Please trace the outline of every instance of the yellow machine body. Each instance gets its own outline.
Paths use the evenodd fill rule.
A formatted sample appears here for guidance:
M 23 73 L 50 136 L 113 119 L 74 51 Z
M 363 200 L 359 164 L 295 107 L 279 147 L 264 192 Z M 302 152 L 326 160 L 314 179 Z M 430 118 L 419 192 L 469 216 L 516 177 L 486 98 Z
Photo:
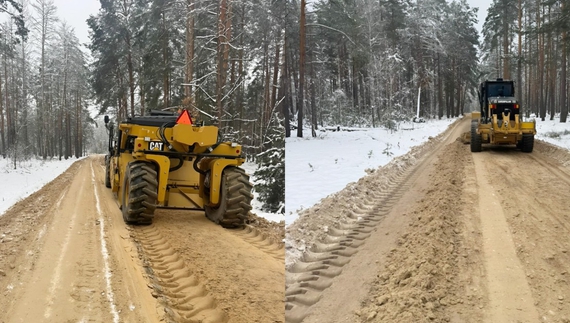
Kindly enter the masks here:
M 480 152 L 482 148 L 482 144 L 501 145 L 515 145 L 524 152 L 532 152 L 534 143 L 534 136 L 536 133 L 536 125 L 534 120 L 530 121 L 523 121 L 522 117 L 521 106 L 514 96 L 515 92 L 514 82 L 499 78 L 496 80 L 485 81 L 480 84 L 479 92 L 480 111 L 476 111 L 472 112 L 471 130 L 468 136 L 463 137 L 469 137 L 472 152 Z
M 510 120 L 510 115 L 502 115 L 504 122 L 498 119 L 497 115 L 493 115 L 491 123 L 482 124 L 480 118 L 480 112 L 472 112 L 472 121 L 478 123 L 477 133 L 481 135 L 483 143 L 486 143 L 500 145 L 515 145 L 522 140 L 522 134 L 529 134 L 536 135 L 536 126 L 535 121 L 525 122 L 520 121 L 520 114 L 515 114 L 515 120 Z
M 167 155 L 156 154 L 156 152 L 187 151 L 189 146 L 195 143 L 194 153 L 199 154 L 204 152 L 215 144 L 218 134 L 218 128 L 214 126 L 206 126 L 196 127 L 191 125 L 179 124 L 164 130 L 164 134 L 167 138 L 171 138 L 172 150 L 161 143 L 157 133 L 160 127 L 146 126 L 131 124 L 120 124 L 119 130 L 129 136 L 122 136 L 118 147 L 128 147 L 116 158 L 112 183 L 112 191 L 117 193 L 120 201 L 122 200 L 121 191 L 121 181 L 124 177 L 127 164 L 134 160 L 147 161 L 156 165 L 158 176 L 158 193 L 157 202 L 159 207 L 198 209 L 203 209 L 206 202 L 215 207 L 219 202 L 219 191 L 221 175 L 226 166 L 240 166 L 245 160 L 241 155 L 241 145 L 229 143 L 221 143 L 209 154 L 214 155 L 223 155 L 227 158 L 214 158 L 214 160 L 204 160 L 205 164 L 201 162 L 199 166 L 203 171 L 211 170 L 211 182 L 208 201 L 204 202 L 204 176 L 195 170 L 193 166 L 196 156 L 183 156 L 183 164 L 178 170 L 170 171 L 171 167 L 179 165 L 181 156 L 176 157 Z M 127 142 L 131 137 L 136 137 L 131 144 Z M 165 150 L 160 150 L 161 146 Z
M 110 140 L 110 153 L 107 158 L 108 186 L 116 195 L 122 209 L 129 208 L 123 215 L 126 222 L 151 222 L 155 208 L 166 208 L 200 210 L 206 210 L 206 215 L 214 221 L 229 226 L 242 223 L 251 207 L 251 184 L 247 175 L 238 167 L 245 162 L 241 145 L 230 142 L 219 142 L 218 127 L 174 122 L 176 116 L 160 117 L 135 117 L 119 124 L 116 133 Z M 231 213 L 226 219 L 226 211 Z

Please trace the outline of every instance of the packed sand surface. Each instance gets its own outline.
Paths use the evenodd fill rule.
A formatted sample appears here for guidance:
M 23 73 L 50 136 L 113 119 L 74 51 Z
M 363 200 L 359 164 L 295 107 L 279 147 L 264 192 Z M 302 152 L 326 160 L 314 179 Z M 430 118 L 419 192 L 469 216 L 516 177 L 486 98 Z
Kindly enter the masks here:
M 567 151 L 537 140 L 534 151 L 528 154 L 509 146 L 484 146 L 481 153 L 471 153 L 469 146 L 457 139 L 471 126 L 468 117 L 454 123 L 444 133 L 377 170 L 369 170 L 368 175 L 302 213 L 298 220 L 286 228 L 286 322 L 570 322 L 570 272 L 570 205 L 567 194 L 570 190 L 570 155 Z
M 202 212 L 158 209 L 152 226 L 128 226 L 124 222 L 113 193 L 104 186 L 103 156 L 93 156 L 76 162 L 68 170 L 42 189 L 13 206 L 0 219 L 0 305 L 3 309 L 0 315 L 0 322 L 210 322 L 234 322 L 238 323 L 261 322 L 283 322 L 284 265 L 283 226 L 271 223 L 253 216 L 250 224 L 244 228 L 232 230 L 225 229 L 207 220 Z

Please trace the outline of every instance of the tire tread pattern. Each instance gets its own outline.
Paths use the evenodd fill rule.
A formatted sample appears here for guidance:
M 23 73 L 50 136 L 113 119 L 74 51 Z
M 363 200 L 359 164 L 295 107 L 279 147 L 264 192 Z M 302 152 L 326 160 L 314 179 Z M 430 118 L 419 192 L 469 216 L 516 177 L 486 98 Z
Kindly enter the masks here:
M 245 225 L 249 212 L 252 208 L 251 203 L 253 196 L 252 192 L 253 186 L 249 181 L 249 177 L 244 170 L 238 167 L 228 167 L 223 171 L 221 187 L 220 206 L 216 208 L 207 206 L 205 207 L 206 215 L 210 220 L 226 228 L 241 227 Z
M 481 149 L 482 143 L 482 138 L 481 134 L 478 134 L 477 131 L 478 126 L 478 122 L 475 121 L 471 123 L 471 135 L 470 144 L 471 152 L 481 152 L 482 148 Z
M 105 185 L 107 188 L 111 188 L 110 169 L 110 156 L 105 156 Z
M 133 224 L 148 224 L 152 223 L 156 207 L 157 189 L 156 173 L 151 164 L 144 162 L 131 162 L 128 166 L 128 174 L 126 180 L 130 182 L 128 196 L 128 201 L 123 205 L 124 211 L 123 217 L 126 223 Z
M 524 134 L 522 135 L 521 146 L 521 151 L 526 153 L 530 153 L 533 151 L 534 141 L 534 135 L 530 134 Z

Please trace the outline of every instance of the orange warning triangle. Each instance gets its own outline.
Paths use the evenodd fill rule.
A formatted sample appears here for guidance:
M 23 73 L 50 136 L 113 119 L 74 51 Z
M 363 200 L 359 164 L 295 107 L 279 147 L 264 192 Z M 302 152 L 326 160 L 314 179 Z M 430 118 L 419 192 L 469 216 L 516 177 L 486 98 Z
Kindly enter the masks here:
M 179 116 L 176 121 L 176 124 L 186 124 L 191 125 L 192 123 L 191 118 L 188 111 L 187 110 L 183 110 L 181 114 Z

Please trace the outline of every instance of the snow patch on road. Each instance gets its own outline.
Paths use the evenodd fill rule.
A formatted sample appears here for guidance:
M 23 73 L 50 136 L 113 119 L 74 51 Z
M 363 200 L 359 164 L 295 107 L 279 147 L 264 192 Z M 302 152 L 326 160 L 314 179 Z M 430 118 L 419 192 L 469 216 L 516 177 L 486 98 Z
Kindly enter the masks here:
M 47 231 L 47 224 L 44 224 L 40 230 L 39 231 L 37 237 L 37 241 L 40 241 L 43 237 Z M 55 209 L 58 209 L 60 206 L 63 199 L 66 195 L 68 191 L 68 189 L 65 189 L 63 193 L 58 200 L 55 205 Z
M 45 224 L 44 224 L 41 229 L 40 229 L 38 233 L 37 238 L 38 241 L 42 239 L 45 234 L 47 229 L 47 225 Z
M 60 197 L 57 202 L 55 206 L 57 208 L 59 208 L 64 197 L 67 193 L 67 188 L 65 191 Z
M 99 220 L 101 243 L 101 247 L 102 255 L 104 263 L 104 270 L 106 282 L 106 295 L 110 305 L 111 314 L 113 315 L 113 323 L 119 323 L 119 315 L 114 302 L 114 294 L 112 290 L 111 277 L 112 275 L 110 271 L 109 263 L 108 258 L 109 258 L 106 244 L 104 226 L 105 224 L 101 209 L 100 204 L 99 196 L 97 188 L 95 174 L 93 169 L 93 165 L 91 163 L 92 181 L 94 188 L 96 203 L 97 212 L 99 216 Z

